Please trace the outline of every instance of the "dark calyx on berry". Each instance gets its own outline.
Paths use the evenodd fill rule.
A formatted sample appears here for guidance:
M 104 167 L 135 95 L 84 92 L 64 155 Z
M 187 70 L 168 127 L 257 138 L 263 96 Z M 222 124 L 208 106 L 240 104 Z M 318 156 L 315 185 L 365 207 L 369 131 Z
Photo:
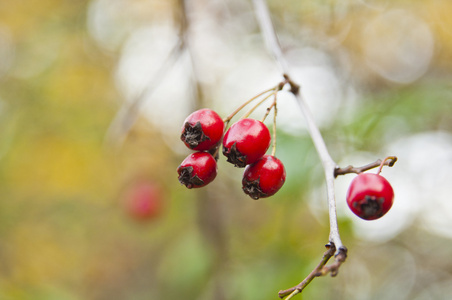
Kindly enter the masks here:
M 266 155 L 257 161 L 247 166 L 244 172 L 242 182 L 242 190 L 253 199 L 256 200 L 260 198 L 265 198 L 274 195 L 283 185 L 285 181 L 285 176 L 286 176 L 284 167 L 281 161 L 272 155 Z
M 246 166 L 247 165 L 246 160 L 247 156 L 242 154 L 237 150 L 236 143 L 235 143 L 229 148 L 223 147 L 222 151 L 223 153 L 227 158 L 227 162 L 233 163 L 235 167 L 239 167 L 242 168 Z
M 188 144 L 191 149 L 193 149 L 197 147 L 200 143 L 210 139 L 209 137 L 204 134 L 201 123 L 199 121 L 192 125 L 188 122 L 185 123 L 183 132 L 181 136 L 181 140 Z
M 180 183 L 185 185 L 187 188 L 191 189 L 191 188 L 204 185 L 204 181 L 202 180 L 196 175 L 193 176 L 193 172 L 194 168 L 192 166 L 188 166 L 186 167 L 182 167 L 178 170 L 181 174 L 177 177 Z
M 214 180 L 216 176 L 217 172 L 217 165 L 215 160 L 212 155 L 206 152 L 195 152 L 184 159 L 177 169 L 178 177 L 179 181 L 183 184 L 189 189 L 194 188 L 199 188 L 204 186 L 208 184 Z
M 363 200 L 358 202 L 354 202 L 353 205 L 355 207 L 359 206 L 361 211 L 360 216 L 361 218 L 366 219 L 375 218 L 379 218 L 383 216 L 384 215 L 383 211 L 382 206 L 385 200 L 383 197 L 378 198 L 374 196 L 372 196 L 366 195 L 364 199 Z
M 252 199 L 257 200 L 260 198 L 264 198 L 269 196 L 261 190 L 260 184 L 260 178 L 259 178 L 253 181 L 248 181 L 245 179 L 243 179 L 242 184 L 242 188 L 245 193 L 245 194 L 249 195 Z
M 263 156 L 269 147 L 271 139 L 269 130 L 265 124 L 260 121 L 253 119 L 246 118 L 240 120 L 232 125 L 225 133 L 223 139 L 223 153 L 228 159 L 227 161 L 233 164 L 237 167 L 244 167 L 255 162 Z
M 361 173 L 353 179 L 347 191 L 346 197 L 347 203 L 352 212 L 359 217 L 365 220 L 372 220 L 379 219 L 389 211 L 392 206 L 394 198 L 394 192 L 389 182 L 385 178 L 378 174 L 368 173 Z

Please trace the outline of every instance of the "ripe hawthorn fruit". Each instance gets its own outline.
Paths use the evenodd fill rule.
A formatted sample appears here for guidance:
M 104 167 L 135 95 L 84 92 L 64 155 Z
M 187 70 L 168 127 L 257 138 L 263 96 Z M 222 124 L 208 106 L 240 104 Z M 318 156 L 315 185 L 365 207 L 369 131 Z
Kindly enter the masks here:
M 224 129 L 224 123 L 220 116 L 213 110 L 205 108 L 196 111 L 189 115 L 185 120 L 182 128 L 181 139 L 187 147 L 193 150 L 202 151 L 208 150 L 216 146 L 220 141 L 222 137 Z
M 364 220 L 374 220 L 380 218 L 387 213 L 392 206 L 394 197 L 394 192 L 392 187 L 388 181 L 382 176 L 378 174 L 368 173 L 361 173 L 352 180 L 346 195 L 347 204 L 353 213 Z
M 206 152 L 195 152 L 184 159 L 177 169 L 177 173 L 179 174 L 178 178 L 181 184 L 184 184 L 188 189 L 195 188 L 199 188 L 204 186 L 208 184 L 214 180 L 217 174 L 217 165 L 216 161 L 212 155 Z
M 242 181 L 242 188 L 245 193 L 255 200 L 271 196 L 275 194 L 284 184 L 286 176 L 285 168 L 281 161 L 277 158 L 271 155 L 264 155 L 264 156 L 252 164 L 248 165 L 245 170 Z
M 223 138 L 223 154 L 227 157 L 227 161 L 233 164 L 237 167 L 244 167 L 255 162 L 265 154 L 269 147 L 271 138 L 270 133 L 266 125 L 262 122 L 258 120 L 247 118 L 239 120 L 228 129 Z

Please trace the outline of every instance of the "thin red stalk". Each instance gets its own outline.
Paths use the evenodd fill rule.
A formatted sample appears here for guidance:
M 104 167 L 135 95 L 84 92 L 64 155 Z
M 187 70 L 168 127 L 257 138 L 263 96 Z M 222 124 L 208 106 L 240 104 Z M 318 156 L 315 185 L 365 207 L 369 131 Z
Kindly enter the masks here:
M 275 90 L 280 86 L 278 84 L 278 86 L 268 89 L 260 93 L 248 100 L 242 104 L 228 116 L 222 120 L 225 122 L 225 128 L 226 128 L 231 119 L 246 106 L 256 99 L 265 94 Z
M 391 166 L 397 161 L 397 157 L 393 156 L 389 156 L 385 158 L 384 158 L 380 165 L 378 171 L 377 169 L 377 174 L 380 174 L 384 165 L 385 165 L 386 161 L 389 161 L 387 165 L 390 166 Z
M 252 113 L 261 105 L 269 98 L 277 93 L 277 90 L 276 90 L 272 93 L 268 95 L 262 99 L 254 106 L 247 112 L 240 118 L 243 119 L 248 118 L 251 114 Z
M 380 167 L 379 171 L 377 173 L 378 175 L 381 171 L 382 166 L 388 166 L 392 167 L 397 160 L 397 156 L 389 156 L 383 160 L 379 159 L 374 162 L 368 164 L 360 167 L 355 167 L 350 165 L 346 167 L 342 168 L 336 168 L 334 173 L 335 177 L 346 174 L 353 173 L 359 174 L 368 170 L 378 167 Z
M 276 95 L 275 93 L 275 97 L 273 105 L 274 106 L 274 110 L 273 127 L 273 140 L 271 156 L 275 156 L 276 150 L 276 138 L 277 134 L 276 130 L 277 128 L 276 124 L 277 112 L 277 102 Z

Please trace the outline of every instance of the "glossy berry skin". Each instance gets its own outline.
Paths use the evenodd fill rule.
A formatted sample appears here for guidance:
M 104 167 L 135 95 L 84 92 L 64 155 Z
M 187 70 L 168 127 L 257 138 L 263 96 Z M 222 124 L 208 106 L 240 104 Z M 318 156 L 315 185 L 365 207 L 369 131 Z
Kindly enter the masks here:
M 346 195 L 347 203 L 352 212 L 359 217 L 365 220 L 372 220 L 380 218 L 387 213 L 393 204 L 394 192 L 389 182 L 385 178 L 380 175 L 371 173 L 361 173 L 352 180 Z
M 126 211 L 133 219 L 140 221 L 144 221 L 149 220 L 154 218 L 161 213 L 163 200 L 162 197 L 162 192 L 158 186 L 150 182 L 146 181 L 138 182 L 133 184 L 125 191 L 124 198 L 124 203 Z
M 213 156 L 206 152 L 195 152 L 184 159 L 182 163 L 177 167 L 178 178 L 181 184 L 184 184 L 188 189 L 195 188 L 199 188 L 204 186 L 208 184 L 214 180 L 217 174 L 217 165 L 215 160 Z
M 233 164 L 237 167 L 245 167 L 246 165 L 254 163 L 264 155 L 269 147 L 271 138 L 270 133 L 266 125 L 260 121 L 253 119 L 247 118 L 238 121 L 231 126 L 225 134 L 223 140 L 223 154 L 227 157 L 227 161 Z
M 255 200 L 271 196 L 275 194 L 284 184 L 286 176 L 285 168 L 281 161 L 276 157 L 269 155 L 264 155 L 264 156 L 252 164 L 247 166 L 244 172 L 242 183 L 242 188 L 245 193 Z
M 220 116 L 213 110 L 205 108 L 196 111 L 189 115 L 185 120 L 182 128 L 181 139 L 187 147 L 193 150 L 203 151 L 208 150 L 216 146 L 220 141 L 222 137 L 224 129 L 224 123 Z

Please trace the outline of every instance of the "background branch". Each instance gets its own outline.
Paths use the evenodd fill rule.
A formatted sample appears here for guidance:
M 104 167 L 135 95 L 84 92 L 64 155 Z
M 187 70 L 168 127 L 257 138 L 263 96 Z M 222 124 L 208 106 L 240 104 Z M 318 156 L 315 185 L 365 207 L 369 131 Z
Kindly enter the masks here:
M 178 42 L 174 45 L 172 49 L 157 71 L 155 73 L 146 86 L 135 98 L 130 101 L 124 101 L 122 105 L 111 122 L 105 136 L 105 143 L 109 146 L 113 145 L 116 147 L 122 145 L 127 135 L 135 123 L 142 107 L 146 100 L 167 75 L 177 61 L 185 47 L 184 44 L 183 39 L 178 39 Z
M 187 37 L 188 23 L 185 4 L 185 0 L 179 0 L 177 8 L 174 13 L 174 19 L 177 20 L 178 26 L 178 39 L 167 55 L 163 60 L 157 71 L 153 74 L 145 88 L 133 99 L 130 101 L 124 101 L 107 129 L 104 140 L 106 145 L 118 147 L 122 145 L 125 139 L 136 121 L 141 109 L 146 101 L 154 91 L 166 77 L 173 68 L 185 50 L 190 51 L 189 47 L 187 47 Z M 193 61 L 192 54 L 190 52 L 189 55 L 193 67 Z M 196 82 L 196 92 L 199 93 L 200 89 Z

